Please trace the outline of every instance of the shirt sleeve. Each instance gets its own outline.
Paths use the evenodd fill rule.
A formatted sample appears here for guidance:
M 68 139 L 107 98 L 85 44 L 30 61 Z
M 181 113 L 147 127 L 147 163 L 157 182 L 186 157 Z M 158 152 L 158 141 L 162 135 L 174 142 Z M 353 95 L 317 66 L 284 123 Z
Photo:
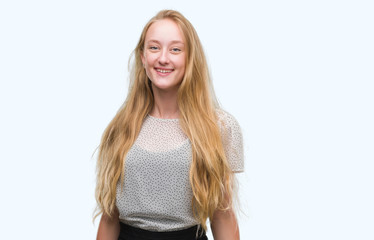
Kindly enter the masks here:
M 244 161 L 243 144 L 243 140 L 241 128 L 238 122 L 232 115 L 228 113 L 223 110 L 220 110 L 216 113 L 218 114 L 219 124 L 221 132 L 222 141 L 227 160 L 233 172 L 244 172 Z

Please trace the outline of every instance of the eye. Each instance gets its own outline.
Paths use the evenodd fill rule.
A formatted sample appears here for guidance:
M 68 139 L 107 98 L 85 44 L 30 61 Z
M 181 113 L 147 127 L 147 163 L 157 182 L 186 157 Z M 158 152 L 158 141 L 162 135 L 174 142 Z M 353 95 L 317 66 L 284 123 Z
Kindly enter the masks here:
M 172 52 L 181 52 L 181 49 L 177 48 L 172 48 L 172 50 L 171 48 Z
M 150 46 L 149 49 L 152 50 L 157 50 L 159 48 L 156 46 Z

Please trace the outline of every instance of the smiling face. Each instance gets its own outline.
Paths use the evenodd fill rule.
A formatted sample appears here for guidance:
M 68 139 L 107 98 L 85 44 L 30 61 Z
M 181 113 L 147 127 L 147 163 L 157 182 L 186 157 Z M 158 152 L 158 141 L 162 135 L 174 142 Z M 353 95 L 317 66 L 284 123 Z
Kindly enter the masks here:
M 141 57 L 144 66 L 148 77 L 151 81 L 153 91 L 177 91 L 185 72 L 185 64 L 186 58 L 185 47 L 185 43 L 183 35 L 178 25 L 173 20 L 167 19 L 155 21 L 148 29 L 145 39 L 144 52 Z

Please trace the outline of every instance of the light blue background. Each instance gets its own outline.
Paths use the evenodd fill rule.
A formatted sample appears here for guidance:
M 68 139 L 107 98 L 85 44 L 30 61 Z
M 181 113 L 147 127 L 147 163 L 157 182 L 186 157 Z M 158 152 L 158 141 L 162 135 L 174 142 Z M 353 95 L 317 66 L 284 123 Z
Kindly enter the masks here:
M 374 95 L 374 46 L 374 8 L 371 1 L 289 1 L 130 1 L 0 1 L 0 122 L 0 190 L 0 226 L 2 239 L 55 239 L 95 239 L 98 222 L 93 226 L 91 219 L 94 207 L 95 159 L 91 157 L 100 140 L 101 134 L 124 100 L 127 90 L 127 61 L 147 20 L 163 8 L 180 10 L 195 26 L 207 54 L 217 95 L 224 108 L 236 117 L 243 129 L 245 144 L 245 173 L 239 175 L 240 191 L 243 213 L 239 217 L 241 239 L 264 240 L 283 239 L 292 240 L 339 239 L 374 240 L 374 162 Z

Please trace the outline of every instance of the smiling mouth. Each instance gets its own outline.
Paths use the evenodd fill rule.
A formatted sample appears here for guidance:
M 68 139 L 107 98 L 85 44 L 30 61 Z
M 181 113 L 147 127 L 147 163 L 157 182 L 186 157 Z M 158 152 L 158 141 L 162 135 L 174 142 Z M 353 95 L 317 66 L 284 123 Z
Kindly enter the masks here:
M 156 71 L 162 73 L 169 73 L 173 71 L 173 69 L 163 69 L 155 68 Z

